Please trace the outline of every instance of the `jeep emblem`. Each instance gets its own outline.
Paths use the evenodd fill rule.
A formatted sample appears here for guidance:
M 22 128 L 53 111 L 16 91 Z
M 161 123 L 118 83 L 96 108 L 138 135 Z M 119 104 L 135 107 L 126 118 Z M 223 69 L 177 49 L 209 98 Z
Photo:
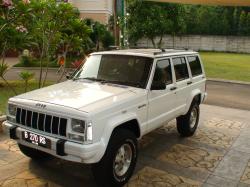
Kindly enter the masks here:
M 43 109 L 47 106 L 44 104 L 38 103 L 34 106 L 41 108 L 43 108 Z

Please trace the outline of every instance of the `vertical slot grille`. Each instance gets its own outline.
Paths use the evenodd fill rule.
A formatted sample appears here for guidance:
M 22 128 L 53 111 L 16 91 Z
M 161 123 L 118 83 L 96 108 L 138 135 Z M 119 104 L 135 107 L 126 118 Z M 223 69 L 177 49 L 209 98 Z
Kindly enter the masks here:
M 31 127 L 32 121 L 32 112 L 31 111 L 27 111 L 27 112 L 26 116 L 27 114 L 26 121 L 26 125 L 29 127 Z
M 51 131 L 51 130 L 52 116 L 48 115 L 47 114 L 45 121 L 45 132 L 50 133 Z
M 44 131 L 44 121 L 45 115 L 43 114 L 39 114 L 38 123 L 38 129 L 42 131 Z
M 37 129 L 38 115 L 38 113 L 37 112 L 33 112 L 32 121 L 32 128 Z
M 16 122 L 20 124 L 21 120 L 21 109 L 19 108 L 17 108 L 16 117 Z
M 66 130 L 67 124 L 67 120 L 63 118 L 62 119 L 61 117 L 60 122 L 59 134 L 63 136 L 66 136 Z
M 22 109 L 21 112 L 21 124 L 24 125 L 26 124 L 26 110 Z
M 57 117 L 53 117 L 52 128 L 52 134 L 58 134 L 59 120 L 59 118 Z
M 34 112 L 32 111 L 20 108 L 17 108 L 16 117 L 16 121 L 18 124 L 42 131 L 53 134 L 66 137 L 67 121 L 67 119 L 65 118 L 60 118 L 55 116 L 43 114 L 43 113 Z

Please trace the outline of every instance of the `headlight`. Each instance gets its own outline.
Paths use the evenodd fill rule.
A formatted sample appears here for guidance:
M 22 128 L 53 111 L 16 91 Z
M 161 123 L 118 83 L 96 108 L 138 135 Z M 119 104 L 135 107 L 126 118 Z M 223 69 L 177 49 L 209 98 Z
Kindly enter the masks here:
M 16 105 L 10 104 L 8 106 L 8 112 L 10 116 L 16 116 L 16 109 L 17 109 Z
M 85 144 L 91 144 L 93 140 L 92 127 L 92 122 L 86 122 L 82 120 L 74 119 L 72 119 L 71 122 L 72 129 L 72 133 L 68 133 L 68 135 L 70 139 L 82 142 Z
M 76 119 L 72 119 L 71 123 L 72 127 L 72 131 L 79 133 L 85 133 L 85 121 Z

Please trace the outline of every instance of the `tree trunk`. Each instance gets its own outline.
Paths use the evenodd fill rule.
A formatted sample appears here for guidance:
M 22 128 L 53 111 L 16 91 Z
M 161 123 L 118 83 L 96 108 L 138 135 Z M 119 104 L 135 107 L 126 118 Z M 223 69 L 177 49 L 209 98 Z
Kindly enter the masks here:
M 154 38 L 150 38 L 154 48 L 156 48 L 156 44 L 155 43 Z
M 162 46 L 163 34 L 160 36 L 160 39 L 158 43 L 158 48 L 162 48 Z
M 46 54 L 47 54 L 46 57 L 47 55 L 46 60 L 46 64 L 47 62 L 46 66 L 46 70 L 44 79 L 42 85 L 43 88 L 46 82 L 48 72 L 49 64 L 49 52 L 50 44 L 48 41 L 48 47 L 47 45 Z
M 44 47 L 45 43 L 45 38 L 44 40 L 45 35 L 43 31 L 43 41 L 41 54 L 40 59 L 40 67 L 39 82 L 39 88 L 41 88 L 42 78 L 43 71 L 42 62 L 44 54 L 45 46 Z
M 46 69 L 44 79 L 42 85 L 43 88 L 46 82 L 48 72 L 49 64 L 49 56 L 47 56 L 46 61 L 47 65 L 46 63 Z

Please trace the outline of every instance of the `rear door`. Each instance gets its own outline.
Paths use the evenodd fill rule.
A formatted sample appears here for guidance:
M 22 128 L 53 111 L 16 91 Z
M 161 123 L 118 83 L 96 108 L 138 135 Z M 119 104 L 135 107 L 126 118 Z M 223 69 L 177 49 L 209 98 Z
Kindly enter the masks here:
M 176 83 L 175 83 L 177 95 L 176 105 L 178 106 L 178 110 L 179 114 L 182 114 L 186 107 L 187 103 L 187 98 L 188 100 L 190 90 L 188 88 L 191 83 L 192 85 L 192 82 L 190 76 L 190 72 L 188 68 L 185 56 L 180 56 L 182 57 L 174 57 L 172 58 L 172 62 L 174 67 L 174 71 Z

